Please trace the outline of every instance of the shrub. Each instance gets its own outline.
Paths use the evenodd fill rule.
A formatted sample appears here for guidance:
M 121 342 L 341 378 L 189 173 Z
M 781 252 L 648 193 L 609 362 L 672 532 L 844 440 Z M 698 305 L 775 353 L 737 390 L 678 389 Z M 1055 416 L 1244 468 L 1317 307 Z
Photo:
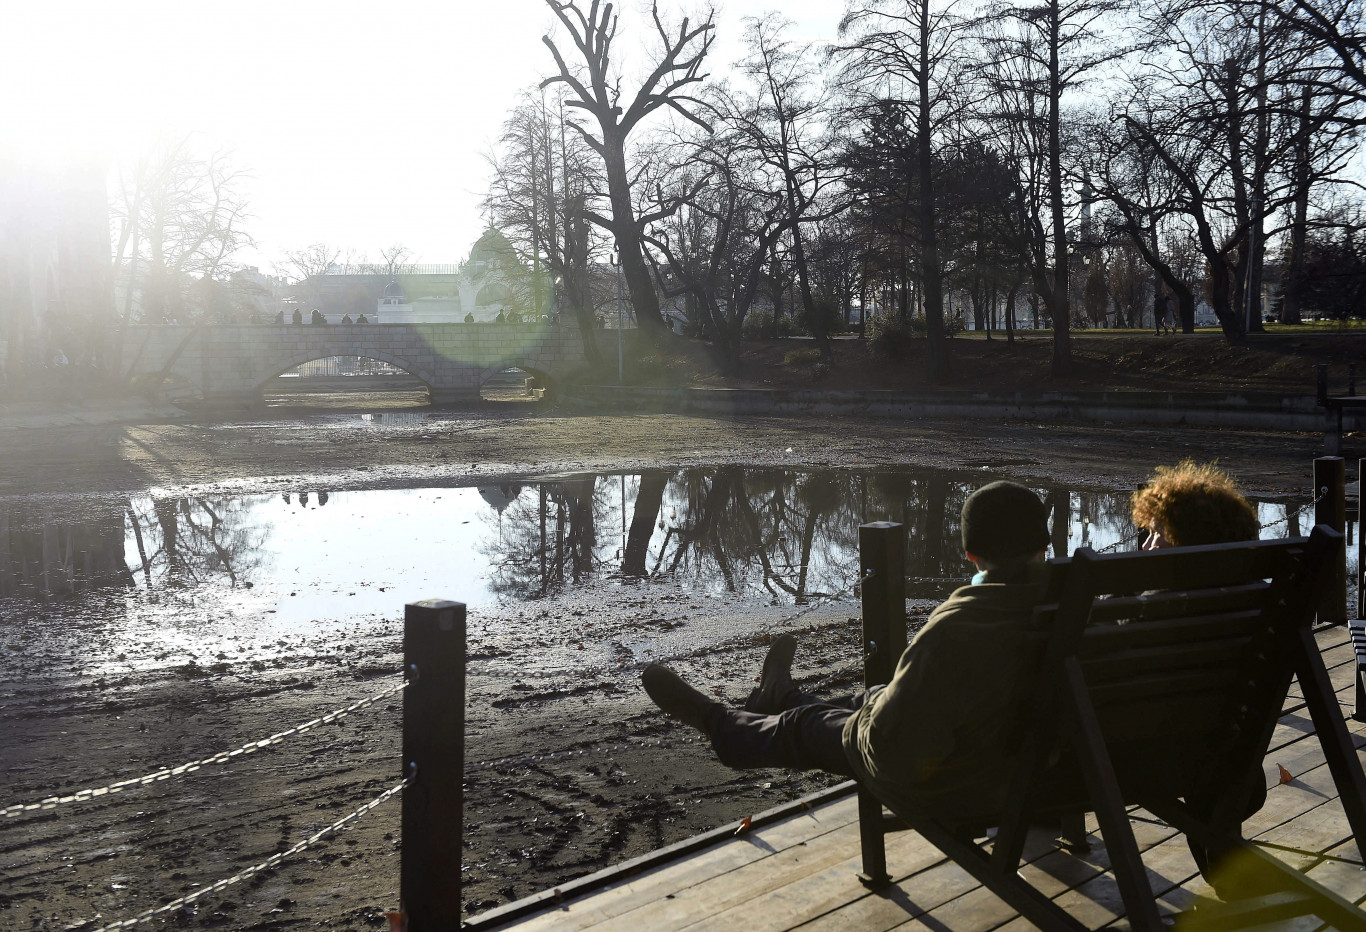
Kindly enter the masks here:
M 773 335 L 773 316 L 770 310 L 759 310 L 748 313 L 742 326 L 742 335 L 748 339 L 771 339 Z M 778 337 L 785 337 L 808 334 L 800 321 L 796 322 L 789 316 L 784 316 L 779 322 Z
M 919 318 L 901 319 L 894 313 L 881 313 L 870 318 L 867 325 L 867 332 L 871 345 L 877 350 L 889 356 L 900 356 L 908 350 L 914 341 L 924 336 L 924 320 Z
M 820 351 L 815 348 L 801 348 L 787 351 L 784 355 L 784 364 L 789 367 L 814 366 L 820 362 Z

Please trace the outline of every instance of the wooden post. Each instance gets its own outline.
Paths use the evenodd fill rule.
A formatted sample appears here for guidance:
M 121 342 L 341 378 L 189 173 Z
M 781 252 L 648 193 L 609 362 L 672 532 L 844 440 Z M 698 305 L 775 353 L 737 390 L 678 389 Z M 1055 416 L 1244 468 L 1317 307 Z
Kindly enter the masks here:
M 1360 459 L 1358 465 L 1357 532 L 1357 590 L 1356 619 L 1366 619 L 1366 503 L 1366 459 Z M 1366 723 L 1366 682 L 1362 681 L 1366 670 L 1358 663 L 1356 675 L 1355 698 L 1353 720 Z
M 889 684 L 906 644 L 905 585 L 905 537 L 903 525 L 892 522 L 873 522 L 860 525 L 859 536 L 861 577 L 862 636 L 865 687 Z M 864 885 L 874 889 L 891 883 L 886 863 L 882 803 L 866 789 L 860 788 L 858 794 L 861 850 L 863 870 L 859 878 Z
M 1315 524 L 1326 524 L 1341 534 L 1345 533 L 1346 515 L 1345 492 L 1345 461 L 1340 457 L 1319 457 L 1314 460 L 1314 474 Z M 1345 542 L 1333 557 L 1333 564 L 1319 598 L 1317 623 L 1345 624 L 1347 616 L 1346 607 L 1346 556 Z
M 453 932 L 461 927 L 461 893 L 465 693 L 466 605 L 445 600 L 425 600 L 405 605 L 404 666 L 409 682 L 405 691 L 402 748 L 403 774 L 413 780 L 403 791 L 400 900 L 405 932 Z

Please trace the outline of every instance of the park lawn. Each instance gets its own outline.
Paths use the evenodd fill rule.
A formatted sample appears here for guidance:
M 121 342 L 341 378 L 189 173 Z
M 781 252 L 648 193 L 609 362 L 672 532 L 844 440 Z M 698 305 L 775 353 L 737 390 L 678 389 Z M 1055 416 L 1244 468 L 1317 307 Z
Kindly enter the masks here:
M 933 384 L 926 378 L 924 340 L 912 340 L 900 353 L 888 354 L 850 334 L 833 339 L 834 365 L 827 370 L 817 364 L 810 338 L 745 341 L 736 372 L 728 376 L 719 372 L 707 343 L 677 338 L 662 352 L 648 353 L 632 366 L 626 381 L 643 385 L 791 389 L 924 391 L 937 389 L 991 391 L 1262 391 L 1311 396 L 1315 391 L 1315 365 L 1328 364 L 1334 393 L 1346 391 L 1348 364 L 1366 363 L 1366 328 L 1339 329 L 1337 324 L 1296 327 L 1251 336 L 1245 346 L 1230 346 L 1214 328 L 1189 335 L 1155 335 L 1150 331 L 1077 331 L 1072 336 L 1072 372 L 1060 378 L 1051 371 L 1052 331 L 1021 331 L 1011 343 L 1000 333 L 964 333 L 948 341 L 951 371 L 947 379 Z

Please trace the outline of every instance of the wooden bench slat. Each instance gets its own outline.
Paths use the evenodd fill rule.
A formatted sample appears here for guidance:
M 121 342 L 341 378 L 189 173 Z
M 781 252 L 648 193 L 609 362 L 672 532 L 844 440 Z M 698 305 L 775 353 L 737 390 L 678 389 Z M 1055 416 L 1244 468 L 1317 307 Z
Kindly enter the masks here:
M 1083 657 L 1118 649 L 1128 649 L 1254 636 L 1258 627 L 1255 620 L 1239 613 L 1212 619 L 1190 617 L 1116 625 L 1097 626 L 1088 630 L 1078 648 L 1078 656 Z
M 1214 639 L 1170 646 L 1160 645 L 1127 649 L 1122 647 L 1103 653 L 1091 651 L 1079 653 L 1084 676 L 1093 689 L 1103 683 L 1143 674 L 1200 668 L 1214 669 L 1234 666 L 1251 640 L 1248 636 Z
M 1129 596 L 1114 596 L 1095 602 L 1091 609 L 1091 622 L 1102 624 L 1120 620 L 1160 621 L 1174 617 L 1236 612 L 1260 608 L 1269 587 L 1263 580 L 1245 585 L 1181 591 L 1161 591 Z

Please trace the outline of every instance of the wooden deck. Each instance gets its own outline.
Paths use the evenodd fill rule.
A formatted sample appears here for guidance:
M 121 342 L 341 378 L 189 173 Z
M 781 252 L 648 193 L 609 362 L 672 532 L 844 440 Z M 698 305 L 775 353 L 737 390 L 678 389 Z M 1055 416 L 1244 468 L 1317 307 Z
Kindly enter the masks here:
M 912 831 L 887 836 L 888 863 L 895 885 L 874 894 L 861 886 L 856 797 L 847 795 L 802 809 L 798 805 L 736 837 L 723 830 L 577 882 L 492 911 L 472 921 L 473 928 L 531 930 L 744 930 L 934 930 L 938 932 L 1020 932 L 1034 927 Z M 1366 873 L 1297 689 L 1293 687 L 1264 764 L 1269 790 L 1267 805 L 1244 825 L 1245 836 L 1359 905 L 1366 899 Z M 1092 851 L 1083 855 L 1066 854 L 1042 833 L 1030 840 L 1022 872 L 1090 928 L 1126 928 L 1121 900 L 1092 818 Z M 1153 887 L 1167 911 L 1187 908 L 1199 898 L 1214 895 L 1198 874 L 1182 835 L 1140 809 L 1130 813 Z M 1353 711 L 1355 663 L 1344 627 L 1321 630 L 1317 637 L 1344 711 Z M 1258 928 L 1310 930 L 1323 927 L 1311 918 Z M 1361 756 L 1366 740 L 1366 725 L 1347 720 Z M 1280 783 L 1281 766 L 1293 779 Z

